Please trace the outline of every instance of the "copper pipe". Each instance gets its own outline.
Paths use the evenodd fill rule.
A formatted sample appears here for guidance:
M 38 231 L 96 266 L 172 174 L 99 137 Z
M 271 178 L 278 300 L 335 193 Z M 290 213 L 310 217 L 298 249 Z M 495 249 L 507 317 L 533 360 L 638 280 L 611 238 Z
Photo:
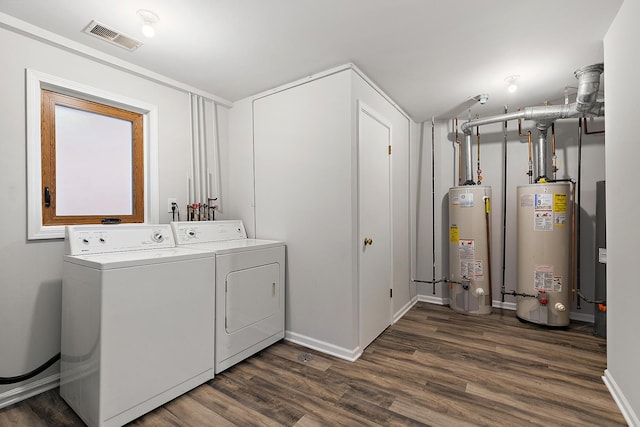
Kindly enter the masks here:
M 605 130 L 594 131 L 590 132 L 588 130 L 587 123 L 587 119 L 585 116 L 583 119 L 584 130 L 584 134 L 589 135 L 596 134 L 600 134 L 605 133 Z
M 455 134 L 456 135 L 455 139 L 455 143 L 458 144 L 458 177 L 458 186 L 462 186 L 462 156 L 461 141 L 459 140 L 458 125 L 458 119 L 456 116 L 455 121 L 455 125 L 456 129 Z
M 529 184 L 533 183 L 533 169 L 532 171 L 533 163 L 532 159 L 533 157 L 533 153 L 531 139 L 531 131 L 527 131 L 527 135 L 522 133 L 521 123 L 521 119 L 519 117 L 518 122 L 518 133 L 520 137 L 527 136 L 528 138 L 528 170 L 527 174 L 529 177 Z

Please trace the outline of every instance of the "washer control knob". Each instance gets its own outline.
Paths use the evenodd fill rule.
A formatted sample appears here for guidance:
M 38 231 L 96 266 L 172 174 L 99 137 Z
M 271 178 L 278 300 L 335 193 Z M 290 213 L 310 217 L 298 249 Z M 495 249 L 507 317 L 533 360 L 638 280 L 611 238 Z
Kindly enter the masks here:
M 187 237 L 190 238 L 195 238 L 196 236 L 196 231 L 193 229 L 188 229 L 186 232 Z
M 162 242 L 164 239 L 162 232 L 157 231 L 152 234 L 152 240 L 158 243 Z

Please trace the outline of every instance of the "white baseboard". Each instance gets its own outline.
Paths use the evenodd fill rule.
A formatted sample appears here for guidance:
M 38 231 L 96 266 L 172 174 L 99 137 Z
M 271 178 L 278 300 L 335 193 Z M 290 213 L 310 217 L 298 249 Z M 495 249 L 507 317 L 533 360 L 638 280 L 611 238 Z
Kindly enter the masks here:
M 12 389 L 0 394 L 0 409 L 8 406 L 59 386 L 60 378 L 60 374 L 58 373 L 52 375 Z
M 427 295 L 418 295 L 418 301 L 423 302 L 425 302 L 440 305 L 449 305 L 449 298 L 444 298 Z
M 503 302 L 494 300 L 493 302 L 492 300 L 492 307 L 497 308 L 498 308 L 516 311 L 516 303 L 512 302 Z
M 606 369 L 602 378 L 610 393 L 625 419 L 630 427 L 640 427 L 640 419 L 634 411 L 618 386 L 608 369 Z
M 351 350 L 336 346 L 332 344 L 289 331 L 285 331 L 285 340 L 325 353 L 352 362 L 358 359 L 362 355 L 362 350 L 358 347 Z
M 398 312 L 394 314 L 392 322 L 394 324 L 404 316 L 418 301 L 418 297 L 416 296 L 415 296 L 401 308 Z

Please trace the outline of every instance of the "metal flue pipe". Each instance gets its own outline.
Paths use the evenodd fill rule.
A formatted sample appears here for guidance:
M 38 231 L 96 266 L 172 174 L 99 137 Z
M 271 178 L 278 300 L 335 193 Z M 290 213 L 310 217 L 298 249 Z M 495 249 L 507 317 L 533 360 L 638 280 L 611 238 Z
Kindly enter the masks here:
M 547 133 L 550 123 L 546 122 L 539 122 L 535 124 L 538 131 L 538 141 L 537 164 L 537 170 L 536 181 L 540 181 L 542 179 L 548 179 L 547 178 L 546 145 Z
M 579 81 L 576 99 L 576 110 L 583 113 L 589 112 L 596 102 L 600 83 L 600 76 L 604 69 L 604 65 L 600 63 L 584 67 L 575 71 L 574 74 Z

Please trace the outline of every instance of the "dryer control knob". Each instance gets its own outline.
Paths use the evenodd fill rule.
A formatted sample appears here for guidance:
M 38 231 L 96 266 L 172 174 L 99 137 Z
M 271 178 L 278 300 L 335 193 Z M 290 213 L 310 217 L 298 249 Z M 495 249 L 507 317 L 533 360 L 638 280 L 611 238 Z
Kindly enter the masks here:
M 152 235 L 152 240 L 158 243 L 161 243 L 164 239 L 164 237 L 162 233 L 160 232 L 154 232 Z

